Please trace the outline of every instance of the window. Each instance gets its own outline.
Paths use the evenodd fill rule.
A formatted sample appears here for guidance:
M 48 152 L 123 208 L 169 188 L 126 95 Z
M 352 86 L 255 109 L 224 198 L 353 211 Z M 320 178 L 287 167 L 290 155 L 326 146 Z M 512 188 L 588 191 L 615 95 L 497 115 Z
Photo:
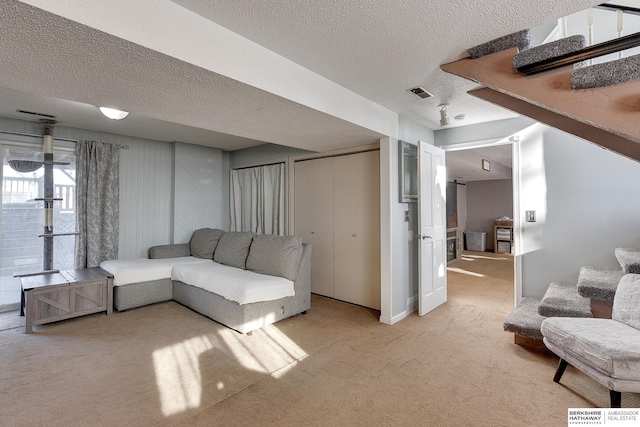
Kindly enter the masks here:
M 8 162 L 12 160 L 44 160 L 41 148 L 32 148 L 3 146 L 2 151 L 3 164 L 2 173 L 2 217 L 0 233 L 0 309 L 18 304 L 20 300 L 20 282 L 12 275 L 41 271 L 43 267 L 43 253 L 44 249 L 43 238 L 37 237 L 44 232 L 44 206 L 42 202 L 33 200 L 44 196 L 44 166 L 32 172 L 18 172 L 12 169 Z M 55 161 L 60 162 L 69 162 L 69 165 L 54 165 L 54 197 L 64 199 L 54 203 L 54 232 L 59 233 L 75 232 L 76 223 L 75 198 L 75 154 L 67 152 L 55 153 Z M 54 238 L 54 251 L 53 268 L 61 270 L 72 269 L 74 264 L 75 236 L 62 236 Z

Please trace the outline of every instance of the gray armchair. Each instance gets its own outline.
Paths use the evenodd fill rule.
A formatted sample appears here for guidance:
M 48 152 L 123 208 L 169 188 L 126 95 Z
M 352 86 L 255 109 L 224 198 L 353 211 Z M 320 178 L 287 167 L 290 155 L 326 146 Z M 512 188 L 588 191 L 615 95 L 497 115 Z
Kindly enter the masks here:
M 617 288 L 613 304 L 612 319 L 553 317 L 544 320 L 541 329 L 545 346 L 561 358 L 553 381 L 559 382 L 568 364 L 570 364 L 610 390 L 611 408 L 621 408 L 621 392 L 640 392 L 640 274 L 626 274 L 621 280 Z

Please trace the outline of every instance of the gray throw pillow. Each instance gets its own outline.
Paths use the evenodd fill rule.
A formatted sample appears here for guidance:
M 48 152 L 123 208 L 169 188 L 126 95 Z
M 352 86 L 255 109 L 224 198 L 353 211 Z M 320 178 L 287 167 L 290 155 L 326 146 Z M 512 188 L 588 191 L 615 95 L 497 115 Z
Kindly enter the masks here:
M 299 259 L 302 251 L 302 241 L 300 237 L 294 236 L 264 235 L 257 235 L 253 238 L 246 264 L 247 269 L 259 273 L 275 276 L 283 277 L 293 281 L 297 280 Z
M 207 228 L 203 228 L 195 231 L 189 244 L 191 256 L 207 259 L 213 259 L 213 255 L 220 238 L 224 234 L 223 230 Z
M 246 269 L 246 262 L 252 239 L 255 234 L 251 232 L 225 232 L 220 238 L 213 257 L 214 261 L 223 264 L 243 269 Z

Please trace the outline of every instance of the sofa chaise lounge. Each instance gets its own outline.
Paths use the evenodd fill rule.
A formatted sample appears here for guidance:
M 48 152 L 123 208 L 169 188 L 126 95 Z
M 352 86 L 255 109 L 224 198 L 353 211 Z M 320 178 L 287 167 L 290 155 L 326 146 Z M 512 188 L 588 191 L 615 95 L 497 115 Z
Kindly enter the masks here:
M 114 309 L 121 311 L 163 301 L 173 300 L 243 334 L 294 315 L 306 312 L 310 307 L 311 281 L 311 246 L 303 243 L 298 236 L 257 235 L 249 232 L 226 232 L 216 229 L 204 228 L 195 231 L 189 243 L 154 246 L 149 249 L 149 258 L 104 261 L 99 266 L 114 275 Z

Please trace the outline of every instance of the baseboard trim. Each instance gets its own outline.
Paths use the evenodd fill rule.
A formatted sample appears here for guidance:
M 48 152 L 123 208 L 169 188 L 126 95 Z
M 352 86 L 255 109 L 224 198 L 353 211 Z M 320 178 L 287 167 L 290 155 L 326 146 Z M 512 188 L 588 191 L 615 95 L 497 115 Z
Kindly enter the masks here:
M 405 311 L 401 313 L 392 317 L 384 316 L 380 316 L 379 320 L 380 322 L 388 325 L 392 325 L 398 322 L 399 321 L 404 319 L 413 313 L 409 311 Z

